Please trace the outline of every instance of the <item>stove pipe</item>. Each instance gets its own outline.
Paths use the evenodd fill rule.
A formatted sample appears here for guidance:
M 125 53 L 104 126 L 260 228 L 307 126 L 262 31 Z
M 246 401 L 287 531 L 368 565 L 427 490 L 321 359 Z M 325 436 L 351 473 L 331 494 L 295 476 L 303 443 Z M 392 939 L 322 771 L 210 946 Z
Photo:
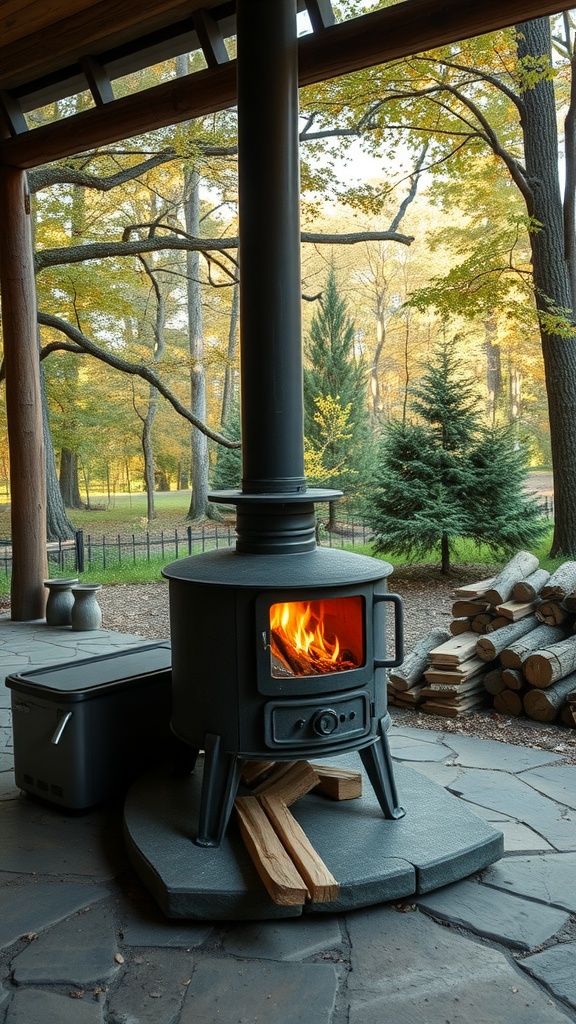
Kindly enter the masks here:
M 297 0 L 237 0 L 238 173 L 239 177 L 241 410 L 242 414 L 242 491 L 212 492 L 210 499 L 237 505 L 237 551 L 251 553 L 292 553 L 312 550 L 316 547 L 314 502 L 335 500 L 342 492 L 307 488 L 304 472 L 304 433 L 301 299 L 297 9 Z

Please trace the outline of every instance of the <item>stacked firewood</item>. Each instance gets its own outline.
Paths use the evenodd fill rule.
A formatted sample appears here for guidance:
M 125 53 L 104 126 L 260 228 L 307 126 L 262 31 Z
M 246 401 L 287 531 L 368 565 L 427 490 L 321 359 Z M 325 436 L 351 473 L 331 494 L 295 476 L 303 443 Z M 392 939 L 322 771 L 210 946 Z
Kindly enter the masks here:
M 389 676 L 389 704 L 417 708 L 425 712 L 453 717 L 492 703 L 497 712 L 512 715 L 525 714 L 538 721 L 552 721 L 558 718 L 565 724 L 575 726 L 576 708 L 576 562 L 565 562 L 552 575 L 539 567 L 538 558 L 522 550 L 508 562 L 499 575 L 456 590 L 449 633 L 432 629 Z

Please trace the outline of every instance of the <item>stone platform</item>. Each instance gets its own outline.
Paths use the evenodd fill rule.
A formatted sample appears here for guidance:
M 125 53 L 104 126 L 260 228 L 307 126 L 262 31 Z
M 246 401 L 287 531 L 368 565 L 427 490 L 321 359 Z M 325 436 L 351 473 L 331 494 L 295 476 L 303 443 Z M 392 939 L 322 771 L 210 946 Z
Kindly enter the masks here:
M 394 768 L 401 803 L 406 809 L 405 818 L 385 820 L 357 754 L 349 754 L 321 762 L 363 771 L 363 794 L 356 800 L 335 802 L 312 793 L 293 804 L 290 810 L 341 887 L 338 900 L 328 903 L 307 902 L 305 906 L 277 906 L 269 897 L 247 853 L 234 819 L 220 847 L 207 849 L 194 845 L 202 777 L 202 757 L 191 777 L 174 779 L 168 767 L 140 778 L 129 791 L 124 810 L 125 841 L 132 864 L 167 917 L 215 920 L 256 920 L 298 916 L 302 913 L 340 912 L 428 892 L 468 876 L 498 860 L 503 854 L 503 833 L 476 815 L 440 785 L 402 764 Z

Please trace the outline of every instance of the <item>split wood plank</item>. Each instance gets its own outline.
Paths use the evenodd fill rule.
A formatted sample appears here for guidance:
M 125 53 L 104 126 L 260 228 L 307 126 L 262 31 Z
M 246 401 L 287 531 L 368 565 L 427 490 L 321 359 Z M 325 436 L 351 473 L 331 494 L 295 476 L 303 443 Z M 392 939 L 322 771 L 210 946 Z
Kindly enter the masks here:
M 496 610 L 498 614 L 510 621 L 515 622 L 534 612 L 536 607 L 536 601 L 520 602 L 511 600 L 497 606 Z
M 429 658 L 431 665 L 441 665 L 445 666 L 454 665 L 458 665 L 475 655 L 478 638 L 477 634 L 472 631 L 451 638 L 444 643 L 434 648 L 430 651 Z
M 300 761 L 284 764 L 279 764 L 269 777 L 252 791 L 255 796 L 269 795 L 280 799 L 288 806 L 313 789 L 318 785 L 319 779 L 318 775 L 307 761 Z
M 433 665 L 425 671 L 424 676 L 427 683 L 449 683 L 454 684 L 458 682 L 463 682 L 474 676 L 487 670 L 487 666 L 486 661 L 477 657 L 473 657 L 462 663 L 446 669 L 442 669 Z
M 311 766 L 320 780 L 314 791 L 337 801 L 343 801 L 359 798 L 362 794 L 362 774 L 357 771 L 335 767 L 312 764 Z
M 474 617 L 479 614 L 484 613 L 490 606 L 486 601 L 476 600 L 477 601 L 459 599 L 452 604 L 451 613 L 454 618 L 463 617 Z
M 482 598 L 494 581 L 495 577 L 491 577 L 457 588 L 453 592 L 455 597 L 465 599 L 469 599 Z
M 277 762 L 271 761 L 248 761 L 243 763 L 241 770 L 241 780 L 247 785 L 251 785 L 259 779 L 268 774 L 275 768 Z
M 234 805 L 238 817 L 241 834 L 249 854 L 266 889 L 274 903 L 281 906 L 296 906 L 303 905 L 310 894 L 307 886 L 280 840 L 258 798 L 254 796 L 236 797 Z
M 264 793 L 259 799 L 281 842 L 308 887 L 312 900 L 318 903 L 333 902 L 339 895 L 339 884 L 311 844 L 303 830 L 283 801 L 276 796 Z

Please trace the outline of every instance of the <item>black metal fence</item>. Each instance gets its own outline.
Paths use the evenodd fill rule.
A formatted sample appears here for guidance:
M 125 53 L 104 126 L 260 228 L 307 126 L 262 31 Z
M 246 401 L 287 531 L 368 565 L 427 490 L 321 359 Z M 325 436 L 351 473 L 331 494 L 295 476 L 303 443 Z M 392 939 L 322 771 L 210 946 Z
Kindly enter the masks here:
M 216 525 L 196 528 L 191 526 L 167 531 L 95 536 L 78 530 L 73 540 L 56 542 L 48 544 L 48 557 L 49 569 L 66 574 L 77 573 L 142 561 L 150 562 L 154 560 L 169 562 L 187 556 L 221 548 L 233 547 L 237 538 L 233 524 Z M 336 529 L 330 532 L 319 526 L 318 531 L 318 542 L 324 546 L 337 547 L 366 545 L 370 543 L 372 532 L 365 524 L 352 520 L 344 519 L 338 522 Z M 0 569 L 6 576 L 10 575 L 12 563 L 12 550 L 10 542 L 0 542 Z

